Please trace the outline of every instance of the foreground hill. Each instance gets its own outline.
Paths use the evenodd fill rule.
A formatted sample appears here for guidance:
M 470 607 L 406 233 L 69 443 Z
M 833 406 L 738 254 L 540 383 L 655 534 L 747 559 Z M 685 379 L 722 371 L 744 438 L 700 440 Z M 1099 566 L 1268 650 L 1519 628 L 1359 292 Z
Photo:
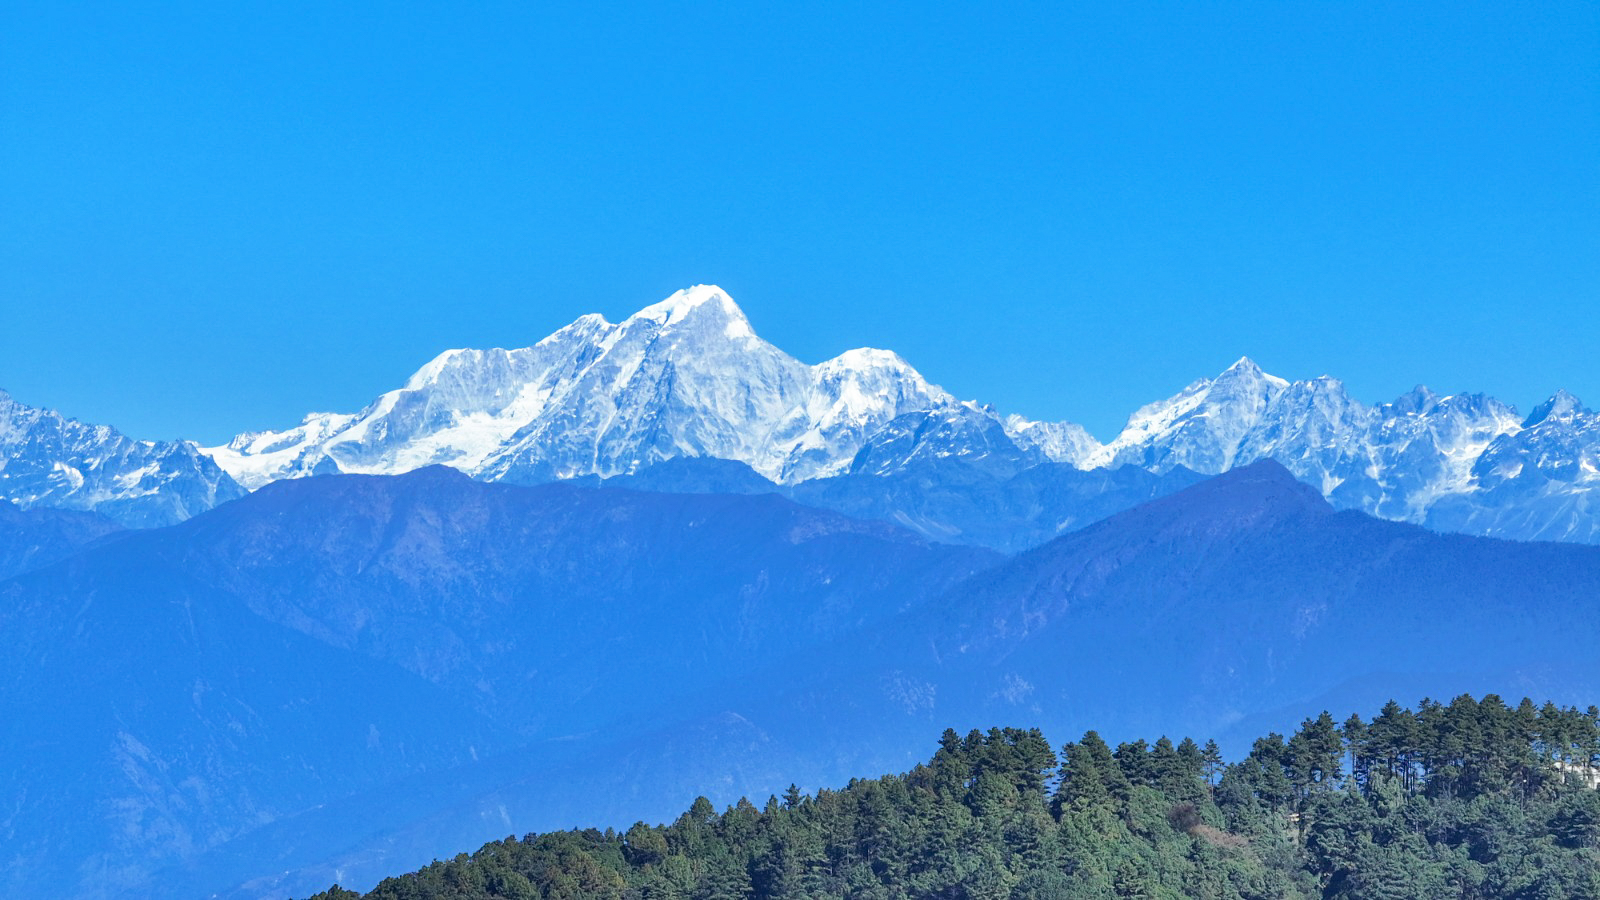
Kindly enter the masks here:
M 384 879 L 365 900 L 500 900 L 504 898 L 746 897 L 1209 898 L 1220 900 L 1319 898 L 1499 898 L 1600 896 L 1600 710 L 1506 705 L 1494 694 L 1480 702 L 1465 694 L 1446 705 L 1426 701 L 1414 712 L 1389 703 L 1369 724 L 1353 715 L 1340 726 L 1326 712 L 1305 722 L 1287 741 L 1277 733 L 1256 740 L 1247 758 L 1224 769 L 1214 749 L 1187 739 L 1125 742 L 1113 750 L 1092 730 L 1057 754 L 1038 730 L 946 731 L 932 760 L 907 772 L 806 795 L 791 787 L 759 808 L 742 798 L 719 815 L 703 796 L 670 825 L 512 836 L 407 875 Z M 334 886 L 311 900 L 356 900 L 357 894 Z

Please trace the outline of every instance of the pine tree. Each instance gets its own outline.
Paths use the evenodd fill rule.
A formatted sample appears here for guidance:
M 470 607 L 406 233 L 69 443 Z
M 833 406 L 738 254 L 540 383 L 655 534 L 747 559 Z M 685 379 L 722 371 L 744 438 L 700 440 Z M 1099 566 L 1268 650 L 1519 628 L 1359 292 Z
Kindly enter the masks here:
M 1368 756 L 1367 743 L 1368 727 L 1359 715 L 1353 713 L 1341 726 L 1341 735 L 1347 747 L 1350 761 L 1347 783 L 1351 789 L 1361 789 L 1366 783 L 1366 764 Z
M 1343 747 L 1338 728 L 1330 714 L 1324 710 L 1316 719 L 1305 720 L 1300 731 L 1290 740 L 1287 750 L 1287 760 L 1291 779 L 1301 797 L 1308 796 L 1312 790 L 1325 790 L 1331 788 L 1341 774 L 1340 761 L 1343 754 Z
M 1221 774 L 1224 766 L 1224 761 L 1219 748 L 1215 740 L 1208 740 L 1203 748 L 1204 771 L 1206 783 L 1214 785 Z

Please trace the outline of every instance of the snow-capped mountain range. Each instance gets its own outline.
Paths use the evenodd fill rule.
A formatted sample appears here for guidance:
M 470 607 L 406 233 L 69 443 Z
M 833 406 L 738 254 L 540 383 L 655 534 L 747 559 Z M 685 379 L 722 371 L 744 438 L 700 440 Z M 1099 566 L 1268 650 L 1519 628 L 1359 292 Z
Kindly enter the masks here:
M 210 457 L 190 442 L 158 442 L 134 440 L 108 426 L 87 424 L 52 411 L 23 405 L 0 389 L 0 497 L 24 508 L 36 507 L 93 510 L 128 525 L 142 527 L 175 523 L 246 493 L 234 479 L 220 469 Z
M 1161 475 L 1181 467 L 1210 475 L 1262 459 L 1277 460 L 1340 507 L 1446 530 L 1528 539 L 1600 542 L 1600 417 L 1562 391 L 1524 419 L 1506 404 L 1482 395 L 1437 396 L 1422 387 L 1390 403 L 1363 405 L 1329 376 L 1293 382 L 1264 373 L 1248 359 L 1135 412 L 1117 438 L 1103 445 L 1077 424 L 1032 421 L 952 397 L 890 351 L 860 348 L 813 366 L 802 363 L 760 338 L 734 301 L 716 286 L 700 285 L 677 293 L 615 324 L 588 314 L 529 348 L 447 351 L 358 413 L 313 413 L 292 429 L 241 434 L 222 447 L 144 443 L 0 398 L 0 495 L 21 504 L 96 509 L 129 524 L 151 524 L 183 517 L 276 480 L 331 472 L 397 474 L 432 464 L 449 465 L 482 480 L 533 483 L 576 477 L 629 475 L 666 460 L 700 458 L 740 462 L 776 485 L 923 470 L 1004 479 L 1041 464 L 1068 464 L 1081 470 L 1134 465 Z
M 772 481 L 788 483 L 843 472 L 863 442 L 897 415 L 957 404 L 890 351 L 854 350 L 815 366 L 805 365 L 758 337 L 734 302 L 717 287 L 699 286 L 678 293 L 615 324 L 588 314 L 527 349 L 449 350 L 426 365 L 407 382 L 355 415 L 313 414 L 288 431 L 245 434 L 206 452 L 243 485 L 252 489 L 278 479 L 328 471 L 392 474 L 438 462 L 485 480 L 532 483 L 592 474 L 618 476 L 673 457 L 707 457 L 741 461 Z
M 1325 376 L 1294 383 L 1265 373 L 1249 359 L 1242 359 L 1217 377 L 1195 382 L 1174 397 L 1138 409 L 1119 436 L 1085 458 L 1087 467 L 1136 465 L 1158 473 L 1180 465 L 1205 474 L 1215 474 L 1262 459 L 1276 460 L 1339 507 L 1435 528 L 1522 539 L 1600 542 L 1600 471 L 1600 417 L 1562 390 L 1524 420 L 1513 408 L 1481 393 L 1440 397 L 1422 386 L 1390 403 L 1368 406 L 1350 397 L 1338 380 Z

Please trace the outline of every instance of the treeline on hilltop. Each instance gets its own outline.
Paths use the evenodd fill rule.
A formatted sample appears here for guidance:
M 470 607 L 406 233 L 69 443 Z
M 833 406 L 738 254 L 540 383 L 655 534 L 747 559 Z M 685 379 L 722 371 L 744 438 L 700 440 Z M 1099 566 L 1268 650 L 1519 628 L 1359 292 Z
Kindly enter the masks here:
M 1354 715 L 1340 725 L 1325 712 L 1288 737 L 1268 734 L 1239 763 L 1224 765 L 1214 744 L 1134 741 L 1111 748 L 1093 731 L 1056 753 L 1038 730 L 945 731 L 932 760 L 909 771 L 807 796 L 793 788 L 759 808 L 744 799 L 720 814 L 702 797 L 670 826 L 635 825 L 624 832 L 589 829 L 509 838 L 378 884 L 367 900 L 531 900 L 535 898 L 1033 898 L 1600 898 L 1600 710 L 1507 705 L 1492 694 L 1479 701 L 1463 695 L 1447 705 L 1425 700 L 1413 711 L 1391 702 L 1369 723 Z M 311 900 L 348 900 L 362 895 L 334 887 Z

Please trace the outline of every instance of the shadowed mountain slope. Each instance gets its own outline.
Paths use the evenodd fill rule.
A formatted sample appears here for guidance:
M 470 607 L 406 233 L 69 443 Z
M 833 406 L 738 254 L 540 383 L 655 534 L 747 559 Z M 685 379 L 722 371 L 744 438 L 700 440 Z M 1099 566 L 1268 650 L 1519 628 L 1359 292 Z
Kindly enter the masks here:
M 1066 735 L 1097 727 L 1111 740 L 1156 735 L 1237 738 L 1292 728 L 1330 703 L 1376 708 L 1388 699 L 1490 692 L 1585 703 L 1600 690 L 1600 667 L 1590 649 L 1600 640 L 1600 549 L 1449 536 L 1334 509 L 1276 463 L 1262 461 L 1119 515 L 974 575 L 934 600 L 835 643 L 775 661 L 678 705 L 683 725 L 652 733 L 646 742 L 617 741 L 603 757 L 620 765 L 554 770 L 589 784 L 590 817 L 546 813 L 558 804 L 542 771 L 488 790 L 451 813 L 395 826 L 381 838 L 384 846 L 424 847 L 430 835 L 458 834 L 457 848 L 472 847 L 466 823 L 481 822 L 489 810 L 520 810 L 515 821 L 627 826 L 639 785 L 671 781 L 674 768 L 693 758 L 705 792 L 720 806 L 745 793 L 757 800 L 795 781 L 809 787 L 835 785 L 850 775 L 903 768 L 933 732 L 1009 723 Z M 300 883 L 327 884 L 336 870 L 375 880 L 369 844 L 347 849 Z M 645 748 L 698 746 L 693 754 Z
M 353 476 L 274 484 L 250 499 L 174 529 L 163 539 L 164 551 L 185 574 L 239 598 L 257 614 L 332 644 L 391 662 L 459 692 L 465 701 L 486 708 L 538 710 L 517 726 L 533 732 L 553 709 L 565 705 L 586 720 L 653 708 L 662 691 L 678 690 L 700 678 L 721 677 L 741 664 L 827 639 L 899 612 L 1001 558 L 988 550 L 931 544 L 901 529 L 804 507 L 775 496 L 694 495 L 587 490 L 564 484 L 523 487 L 482 484 L 441 466 L 398 477 Z M 629 675 L 652 678 L 654 699 L 627 685 Z
M 856 664 L 834 682 L 840 697 L 865 680 L 919 683 L 934 720 L 997 721 L 1036 714 L 1133 732 L 1183 728 L 1197 734 L 1218 735 L 1242 716 L 1295 705 L 1378 673 L 1391 691 L 1429 684 L 1456 691 L 1490 686 L 1574 700 L 1600 691 L 1600 664 L 1591 649 L 1600 641 L 1600 548 L 1505 541 L 1435 533 L 1334 508 L 1275 462 L 1246 466 L 1045 544 L 968 580 L 938 601 L 914 610 L 870 651 L 842 652 L 840 661 L 872 659 L 871 672 Z
M 514 750 L 535 770 L 572 754 L 550 743 L 620 722 L 609 734 L 632 736 L 681 720 L 676 703 L 778 655 L 793 653 L 886 619 L 999 559 L 987 551 L 930 544 L 900 529 L 801 507 L 775 496 L 672 495 L 482 484 L 449 469 L 432 468 L 397 477 L 331 476 L 284 482 L 174 527 L 133 534 L 0 584 L 4 741 L 8 845 L 14 849 L 0 880 L 10 896 L 38 896 L 46 885 L 75 885 L 79 896 L 138 894 L 151 871 L 248 838 L 258 828 L 348 801 L 357 820 L 399 778 L 436 803 L 414 814 L 429 815 L 495 783 L 478 762 Z M 282 855 L 264 843 L 233 857 L 241 865 Z M 262 872 L 248 868 L 217 873 L 225 885 Z
M 53 563 L 100 539 L 123 530 L 118 524 L 96 513 L 46 508 L 23 509 L 12 503 L 0 499 L 0 580 Z
M 670 459 L 632 474 L 602 479 L 592 476 L 574 481 L 588 486 L 685 493 L 778 493 L 804 505 L 836 511 L 855 518 L 892 522 L 936 541 L 988 547 L 1009 553 L 1024 550 L 1112 515 L 1204 480 L 1204 476 L 1179 466 L 1158 475 L 1135 466 L 1082 470 L 1068 464 L 1048 462 L 998 474 L 961 456 L 922 458 L 884 473 L 855 472 L 786 485 L 772 483 L 741 463 L 712 459 Z

